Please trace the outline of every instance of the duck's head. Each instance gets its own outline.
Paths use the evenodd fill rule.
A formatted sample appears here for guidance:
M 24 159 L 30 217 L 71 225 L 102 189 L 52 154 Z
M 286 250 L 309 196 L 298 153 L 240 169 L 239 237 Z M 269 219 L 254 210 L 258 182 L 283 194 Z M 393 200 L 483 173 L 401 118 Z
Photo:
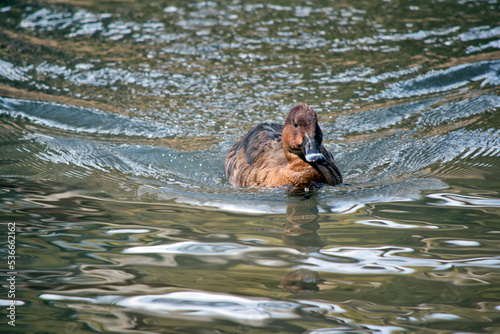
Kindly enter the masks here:
M 282 135 L 283 148 L 288 161 L 295 159 L 298 157 L 310 163 L 319 163 L 324 161 L 325 159 L 324 155 L 320 152 L 320 146 L 322 142 L 322 133 L 317 120 L 317 116 L 313 109 L 309 106 L 304 104 L 305 105 L 298 105 L 291 109 L 285 122 Z

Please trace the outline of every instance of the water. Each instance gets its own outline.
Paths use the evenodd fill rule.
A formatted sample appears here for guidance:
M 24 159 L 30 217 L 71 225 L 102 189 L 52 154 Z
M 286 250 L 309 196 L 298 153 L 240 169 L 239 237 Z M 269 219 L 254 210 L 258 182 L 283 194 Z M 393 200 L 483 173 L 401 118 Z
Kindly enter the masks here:
M 328 1 L 222 2 L 148 2 L 56 1 L 44 3 L 15 0 L 0 5 L 0 199 L 3 283 L 0 292 L 2 332 L 23 333 L 416 333 L 500 332 L 500 113 L 500 5 L 495 1 L 410 1 L 332 2 Z M 332 151 L 344 176 L 345 184 L 293 193 L 285 190 L 232 188 L 227 182 L 223 169 L 225 153 L 240 136 L 261 121 L 283 122 L 289 109 L 300 102 L 309 104 L 317 111 L 326 146 Z M 15 297 L 9 297 L 8 268 L 9 223 L 15 223 Z M 16 302 L 15 327 L 8 324 L 10 301 Z

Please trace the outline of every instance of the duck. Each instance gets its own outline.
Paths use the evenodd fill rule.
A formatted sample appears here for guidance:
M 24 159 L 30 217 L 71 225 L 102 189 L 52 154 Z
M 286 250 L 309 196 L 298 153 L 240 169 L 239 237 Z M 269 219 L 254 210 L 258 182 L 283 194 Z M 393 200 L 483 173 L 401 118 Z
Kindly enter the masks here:
M 322 144 L 323 137 L 316 113 L 311 107 L 305 104 L 294 106 L 290 111 L 283 125 L 272 123 L 263 123 L 256 126 L 234 144 L 227 153 L 225 163 L 226 176 L 230 184 L 235 187 L 265 187 L 269 188 L 280 187 L 304 188 L 317 184 L 337 185 L 342 183 L 342 176 L 333 156 Z

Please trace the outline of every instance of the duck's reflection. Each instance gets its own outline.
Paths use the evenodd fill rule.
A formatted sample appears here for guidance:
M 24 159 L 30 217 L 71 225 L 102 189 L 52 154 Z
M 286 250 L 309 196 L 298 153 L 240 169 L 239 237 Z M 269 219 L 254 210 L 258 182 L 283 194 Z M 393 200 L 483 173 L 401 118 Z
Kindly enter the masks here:
M 320 226 L 317 221 L 319 217 L 318 203 L 316 199 L 316 194 L 307 192 L 294 192 L 289 195 L 289 201 L 287 205 L 287 220 L 286 229 L 282 236 L 283 243 L 302 252 L 318 252 L 325 244 L 317 233 Z M 318 273 L 307 269 L 302 268 L 287 273 L 282 277 L 280 282 L 282 287 L 286 290 L 296 294 L 308 294 L 320 291 L 320 285 L 325 282 L 320 278 Z
M 304 195 L 302 196 L 293 194 L 295 195 L 290 195 L 290 200 L 287 205 L 287 219 L 286 230 L 282 237 L 283 243 L 300 251 L 307 252 L 312 252 L 317 251 L 325 245 L 324 243 L 316 232 L 320 228 L 317 219 L 319 218 L 318 203 L 314 195 Z
M 310 294 L 318 292 L 320 289 L 320 285 L 325 282 L 320 278 L 318 273 L 307 269 L 302 268 L 285 274 L 280 281 L 281 286 L 286 290 L 295 294 Z

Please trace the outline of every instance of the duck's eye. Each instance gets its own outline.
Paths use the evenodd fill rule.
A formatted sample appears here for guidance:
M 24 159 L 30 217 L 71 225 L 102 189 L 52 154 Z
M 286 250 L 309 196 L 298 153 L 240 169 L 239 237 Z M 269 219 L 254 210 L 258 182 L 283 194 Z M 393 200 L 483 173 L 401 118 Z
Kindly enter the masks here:
M 293 125 L 296 129 L 298 126 L 299 125 L 295 122 L 294 121 Z

